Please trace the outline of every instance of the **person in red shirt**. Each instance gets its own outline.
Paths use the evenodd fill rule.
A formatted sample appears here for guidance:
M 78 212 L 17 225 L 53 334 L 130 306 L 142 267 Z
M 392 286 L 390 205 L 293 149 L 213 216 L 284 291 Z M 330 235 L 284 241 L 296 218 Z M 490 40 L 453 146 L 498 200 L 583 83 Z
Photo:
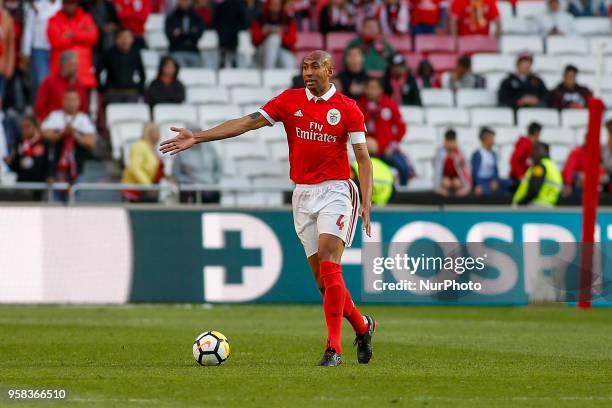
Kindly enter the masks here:
M 257 49 L 257 53 L 256 57 L 261 68 L 267 69 L 280 68 L 295 68 L 295 59 L 292 52 L 297 40 L 297 24 L 294 18 L 283 11 L 283 0 L 268 0 L 265 4 L 262 14 L 252 22 L 250 30 L 253 44 Z
M 490 24 L 494 23 L 496 27 L 496 36 L 500 37 L 501 31 L 501 27 L 499 11 L 496 5 L 496 0 L 453 0 L 450 9 L 450 20 L 451 34 L 455 36 L 474 35 L 490 35 Z
M 531 166 L 531 157 L 534 143 L 539 141 L 542 126 L 536 122 L 531 122 L 528 127 L 526 136 L 521 136 L 517 141 L 510 160 L 510 178 L 516 185 L 520 182 L 528 168 Z
M 118 17 L 122 25 L 126 27 L 132 31 L 135 37 L 134 46 L 139 50 L 147 47 L 144 37 L 145 27 L 146 22 L 152 10 L 151 0 L 113 0 L 115 5 Z
M 77 56 L 74 51 L 65 51 L 60 58 L 60 64 L 59 72 L 48 75 L 42 83 L 38 91 L 34 109 L 36 117 L 39 121 L 43 120 L 53 111 L 62 109 L 63 104 L 61 96 L 68 90 L 76 90 L 80 96 L 80 105 L 79 110 L 84 113 L 88 113 L 88 105 L 87 90 L 77 77 L 77 71 L 78 67 Z
M 367 142 L 370 154 L 378 157 L 397 170 L 399 176 L 400 184 L 406 185 L 409 179 L 414 175 L 414 171 L 407 158 L 401 151 L 399 145 L 406 132 L 406 125 L 402 118 L 398 105 L 391 97 L 384 94 L 384 88 L 380 78 L 369 78 L 365 87 L 365 95 L 359 99 L 358 105 L 363 113 L 368 133 Z
M 332 57 L 326 51 L 313 51 L 303 59 L 302 74 L 306 88 L 288 89 L 264 105 L 259 111 L 244 117 L 227 121 L 211 129 L 196 133 L 183 128 L 170 128 L 179 134 L 162 143 L 159 149 L 164 153 L 176 154 L 196 144 L 234 137 L 249 131 L 280 122 L 284 125 L 289 144 L 290 177 L 297 184 L 292 199 L 295 229 L 304 247 L 307 258 L 323 297 L 323 306 L 328 332 L 325 353 L 319 365 L 334 366 L 341 364 L 341 332 L 343 315 L 348 319 L 356 333 L 357 356 L 360 363 L 368 363 L 372 355 L 371 338 L 377 324 L 371 316 L 363 316 L 355 306 L 343 280 L 340 262 L 345 246 L 350 246 L 356 225 L 357 216 L 361 215 L 366 234 L 370 237 L 370 215 L 372 192 L 372 165 L 366 145 L 364 118 L 355 101 L 339 93 L 330 81 L 333 75 Z M 346 146 L 350 139 L 358 163 L 360 184 L 363 203 L 360 208 L 357 188 L 351 180 Z
M 413 35 L 426 34 L 434 34 L 436 26 L 440 23 L 440 0 L 411 0 L 411 10 L 410 14 L 411 32 Z
M 70 50 L 74 51 L 77 55 L 78 59 L 78 78 L 88 90 L 96 87 L 96 82 L 95 71 L 93 65 L 93 49 L 98 39 L 98 31 L 93 18 L 80 7 L 77 0 L 64 0 L 61 10 L 49 20 L 47 31 L 51 48 L 51 73 L 58 73 L 60 69 L 60 55 L 64 52 Z
M 436 192 L 445 197 L 451 195 L 460 197 L 465 196 L 471 191 L 471 177 L 469 168 L 462 152 L 458 145 L 456 132 L 452 129 L 448 129 L 444 135 L 444 144 L 437 149 L 434 159 L 434 187 Z

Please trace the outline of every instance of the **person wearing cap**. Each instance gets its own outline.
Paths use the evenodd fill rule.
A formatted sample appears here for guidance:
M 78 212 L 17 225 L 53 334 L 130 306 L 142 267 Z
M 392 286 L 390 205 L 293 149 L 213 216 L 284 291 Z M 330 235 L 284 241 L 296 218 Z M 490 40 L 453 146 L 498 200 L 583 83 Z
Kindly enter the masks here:
M 563 178 L 555 162 L 549 158 L 548 150 L 548 145 L 539 142 L 534 145 L 532 156 L 532 166 L 528 169 L 517 190 L 512 201 L 514 206 L 523 205 L 527 205 L 543 207 L 553 207 L 557 204 L 563 185 Z
M 537 16 L 537 21 L 538 31 L 541 36 L 556 35 L 575 35 L 574 17 L 569 13 L 561 8 L 559 0 L 547 0 L 547 10 L 544 14 Z
M 588 98 L 592 95 L 589 89 L 580 85 L 576 81 L 578 71 L 577 67 L 571 65 L 567 65 L 564 70 L 562 82 L 552 91 L 551 98 L 551 107 L 561 110 L 564 109 L 582 109 L 586 108 Z
M 532 72 L 533 55 L 530 52 L 526 51 L 519 54 L 517 58 L 516 68 L 516 72 L 509 74 L 502 82 L 498 94 L 498 105 L 510 107 L 516 109 L 526 107 L 548 107 L 549 93 L 542 79 Z
M 422 105 L 419 88 L 417 82 L 410 69 L 406 64 L 404 56 L 400 54 L 395 54 L 391 59 L 384 78 L 385 86 L 385 93 L 389 95 L 399 105 L 411 105 L 420 106 Z

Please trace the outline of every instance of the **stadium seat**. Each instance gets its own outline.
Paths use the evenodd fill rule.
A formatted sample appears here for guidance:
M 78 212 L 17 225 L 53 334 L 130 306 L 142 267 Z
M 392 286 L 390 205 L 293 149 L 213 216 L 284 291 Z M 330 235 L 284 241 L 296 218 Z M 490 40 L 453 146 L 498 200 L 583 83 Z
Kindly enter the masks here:
M 558 144 L 550 144 L 550 158 L 555 161 L 561 168 L 566 161 L 571 149 L 568 145 Z
M 438 73 L 451 70 L 455 68 L 457 64 L 458 55 L 455 53 L 430 53 L 428 58 L 434 69 Z
M 245 116 L 250 114 L 256 112 L 262 107 L 263 103 L 251 103 L 244 105 L 240 106 L 241 111 L 241 115 Z
M 153 31 L 145 33 L 146 43 L 147 41 L 148 48 L 156 50 L 165 51 L 168 49 L 169 44 L 166 36 L 164 32 L 160 31 Z
M 160 58 L 160 54 L 156 50 L 150 49 L 143 49 L 140 51 L 142 60 L 145 68 L 151 68 L 157 70 L 159 66 Z
M 457 47 L 459 55 L 468 54 L 480 53 L 480 52 L 484 53 L 488 52 L 493 53 L 497 52 L 497 40 L 494 36 L 476 35 L 472 35 L 470 36 L 462 36 L 458 37 Z
M 512 108 L 500 107 L 491 107 L 489 108 L 474 108 L 470 110 L 471 120 L 471 124 L 474 126 L 514 126 L 514 114 Z
M 232 119 L 237 117 L 241 115 L 239 108 L 233 105 L 206 105 L 198 107 L 198 111 L 199 122 L 202 126 L 206 127 L 217 124 L 226 120 Z
M 603 37 L 599 36 L 600 37 L 593 37 L 589 39 L 590 43 L 590 47 L 591 53 L 596 55 L 599 50 L 602 50 L 604 55 L 612 55 L 612 36 Z
M 538 55 L 534 57 L 533 66 L 533 70 L 539 74 L 546 73 L 551 73 L 560 74 L 562 70 L 560 57 L 556 56 L 544 55 Z
M 495 106 L 497 105 L 497 93 L 493 91 L 484 89 L 458 89 L 455 96 L 458 107 L 463 107 L 468 108 L 472 107 Z
M 457 47 L 456 43 L 456 39 L 452 36 L 448 35 L 437 35 L 434 34 L 430 35 L 419 35 L 415 37 L 415 51 L 424 53 L 437 52 L 449 52 L 454 53 Z
M 260 71 L 255 69 L 220 69 L 218 78 L 219 80 L 219 85 L 230 87 L 235 86 L 251 86 L 255 87 L 260 86 L 261 82 L 261 78 Z
M 526 127 L 530 123 L 535 121 L 538 122 L 545 127 L 548 126 L 559 127 L 559 114 L 556 109 L 542 108 L 520 108 L 517 113 L 517 124 L 522 127 Z
M 270 90 L 271 89 L 263 87 L 259 88 L 254 88 L 236 87 L 230 89 L 230 96 L 233 103 L 238 105 L 257 104 L 262 105 L 273 97 Z
M 145 32 L 163 32 L 165 23 L 165 15 L 161 13 L 157 14 L 158 13 L 153 13 L 148 15 L 145 25 Z
M 541 132 L 540 141 L 551 144 L 560 144 L 570 146 L 574 146 L 576 143 L 575 136 L 575 132 L 573 129 L 562 127 L 548 127 L 544 126 Z
M 262 159 L 269 158 L 269 153 L 267 148 L 264 143 L 256 138 L 250 138 L 246 135 L 241 138 L 232 138 L 223 140 L 218 143 L 221 149 L 224 160 L 238 160 L 251 158 Z
M 513 70 L 515 66 L 516 58 L 508 55 L 484 53 L 485 54 L 477 53 L 472 56 L 472 71 L 479 73 L 500 72 L 507 73 Z
M 162 124 L 174 124 L 177 122 L 189 123 L 194 124 L 198 123 L 198 118 L 197 109 L 194 105 L 178 104 L 164 104 L 156 104 L 153 109 L 153 115 L 154 121 L 161 125 Z
M 542 80 L 547 88 L 550 90 L 554 89 L 559 83 L 561 80 L 561 75 L 559 74 L 543 73 L 539 75 Z
M 414 71 L 416 70 L 419 64 L 423 59 L 423 55 L 420 53 L 403 53 L 403 55 L 406 61 L 406 65 L 412 69 Z
M 502 18 L 505 17 L 510 17 L 514 15 L 513 4 L 509 1 L 501 1 L 501 0 L 497 2 L 497 6 L 499 13 Z
M 153 80 L 157 78 L 158 70 L 158 68 L 149 68 L 145 67 L 145 75 L 146 81 L 145 79 L 146 84 L 150 84 Z
M 205 30 L 203 34 L 198 42 L 198 50 L 214 50 L 218 49 L 219 45 L 219 41 L 218 34 L 216 30 Z
M 349 42 L 356 38 L 356 33 L 350 32 L 329 32 L 326 37 L 326 49 L 332 52 L 339 51 L 343 51 L 347 46 Z
M 252 43 L 251 38 L 250 32 L 247 30 L 241 30 L 238 35 L 238 46 L 237 50 L 238 56 L 238 63 L 239 67 L 244 68 L 250 68 L 253 63 L 253 58 L 256 50 Z
M 547 10 L 546 1 L 542 0 L 520 0 L 516 2 L 515 7 L 516 15 L 519 17 L 536 17 L 545 14 Z
M 469 114 L 467 110 L 460 108 L 445 108 L 442 107 L 438 108 L 428 108 L 426 111 L 426 122 L 431 125 L 438 126 L 468 126 L 470 122 Z
M 449 107 L 454 105 L 454 101 L 453 92 L 448 89 L 422 89 L 420 93 L 423 106 L 429 107 L 436 106 Z
M 419 177 L 417 174 L 417 178 L 411 179 L 407 187 L 407 191 L 415 192 L 420 191 L 428 191 L 434 189 L 433 183 L 433 179 L 425 177 Z
M 276 140 L 278 141 L 268 142 L 267 145 L 272 159 L 279 161 L 284 160 L 288 160 L 288 145 L 286 140 Z
M 500 49 L 503 54 L 517 54 L 525 51 L 529 51 L 535 54 L 541 54 L 544 52 L 543 41 L 542 37 L 538 36 L 522 35 L 505 35 L 501 37 Z
M 229 94 L 226 87 L 188 87 L 186 90 L 186 99 L 188 103 L 200 105 L 203 104 L 226 104 L 230 103 Z
M 608 17 L 581 17 L 575 19 L 575 29 L 578 34 L 583 36 L 600 35 L 606 34 L 608 35 L 612 34 L 612 20 Z
M 402 140 L 402 144 L 409 145 L 420 142 L 430 143 L 433 145 L 437 145 L 437 140 L 436 131 L 434 127 L 427 125 L 414 125 L 408 127 L 407 133 Z
M 216 73 L 213 69 L 199 68 L 183 68 L 180 69 L 178 78 L 185 86 L 187 88 L 195 86 L 216 86 Z
M 220 187 L 231 188 L 236 188 L 241 189 L 246 188 L 251 186 L 250 181 L 246 178 L 234 176 L 229 176 L 225 175 L 227 176 L 222 177 L 218 184 Z M 239 192 L 225 191 L 221 193 L 220 206 L 234 206 L 238 205 L 237 196 L 244 196 L 248 197 L 253 193 L 249 192 Z
M 534 31 L 533 23 L 529 20 L 523 17 L 502 16 L 501 20 L 502 30 L 503 35 L 525 35 L 533 33 Z
M 258 134 L 257 137 L 266 142 L 269 143 L 281 141 L 287 144 L 287 137 L 285 132 L 284 127 L 279 124 L 273 126 L 266 126 L 257 130 Z
M 109 126 L 116 123 L 123 122 L 147 122 L 151 120 L 150 115 L 150 109 L 148 105 L 143 103 L 119 103 L 117 104 L 108 104 L 106 107 L 106 121 Z
M 606 106 L 612 106 L 612 92 L 603 92 L 602 91 L 601 98 Z
M 263 86 L 273 88 L 277 87 L 282 88 L 286 88 L 291 87 L 292 79 L 295 75 L 299 73 L 297 70 L 291 69 L 272 69 L 268 70 L 262 70 L 263 82 Z
M 409 125 L 414 124 L 424 124 L 424 111 L 422 107 L 418 106 L 400 106 L 400 112 L 404 121 Z
M 501 82 L 509 75 L 506 73 L 487 73 L 486 75 L 485 73 L 486 85 L 486 89 L 491 90 L 497 93 L 501 84 Z
M 265 176 L 263 177 L 257 177 L 253 178 L 252 183 L 254 187 L 274 188 L 283 189 L 286 191 L 291 191 L 295 186 L 286 176 L 276 177 Z
M 576 55 L 584 55 L 589 54 L 589 42 L 586 38 L 582 37 L 554 36 L 550 36 L 546 38 L 546 50 L 548 55 L 565 55 L 569 54 Z
M 403 53 L 410 52 L 413 50 L 411 37 L 407 35 L 403 36 L 390 36 L 386 37 L 386 41 L 394 48 L 397 53 Z
M 575 56 L 561 56 L 561 66 L 562 70 L 565 66 L 570 65 L 570 64 L 576 66 L 581 73 L 587 72 L 594 73 L 596 69 L 597 63 L 597 57 L 592 55 L 588 56 L 581 56 L 578 58 Z
M 282 176 L 282 170 L 280 166 L 266 158 L 261 158 L 259 159 L 249 159 L 239 160 L 236 162 L 238 170 L 238 174 L 249 177 L 274 176 Z
M 142 136 L 143 126 L 144 122 L 117 122 L 109 126 L 111 142 L 112 154 L 113 159 L 117 160 L 121 159 L 122 155 L 125 151 L 125 144 L 131 141 L 130 145 L 136 140 Z M 126 156 L 123 154 L 124 160 Z
M 309 51 L 324 48 L 324 38 L 322 34 L 318 32 L 299 32 L 296 40 L 295 49 L 299 51 Z
M 429 143 L 414 143 L 409 146 L 407 153 L 413 161 L 425 161 L 423 160 L 431 161 L 435 154 L 436 145 Z
M 514 146 L 519 137 L 522 133 L 520 128 L 511 126 L 494 126 L 495 134 L 496 132 L 495 141 L 496 145 L 503 146 Z
M 586 128 L 588 121 L 588 109 L 565 109 L 561 111 L 561 126 L 564 127 L 576 128 L 577 127 Z

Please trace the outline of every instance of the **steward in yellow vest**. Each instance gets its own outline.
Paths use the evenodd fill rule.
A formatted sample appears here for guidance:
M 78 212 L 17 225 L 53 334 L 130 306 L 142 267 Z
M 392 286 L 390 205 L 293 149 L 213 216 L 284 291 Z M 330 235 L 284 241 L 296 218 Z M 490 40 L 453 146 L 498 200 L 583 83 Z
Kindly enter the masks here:
M 545 207 L 555 207 L 563 187 L 563 178 L 556 164 L 548 156 L 548 145 L 542 143 L 538 143 L 534 145 L 532 156 L 532 166 L 528 168 L 513 198 L 513 205 L 533 205 Z

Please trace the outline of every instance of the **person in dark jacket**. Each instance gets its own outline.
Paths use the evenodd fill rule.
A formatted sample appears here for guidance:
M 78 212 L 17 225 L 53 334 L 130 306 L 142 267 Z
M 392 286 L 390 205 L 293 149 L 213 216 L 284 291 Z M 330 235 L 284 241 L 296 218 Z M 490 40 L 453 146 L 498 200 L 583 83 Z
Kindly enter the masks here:
M 95 66 L 99 66 L 102 55 L 114 46 L 116 33 L 120 25 L 115 6 L 111 0 L 86 0 L 82 2 L 84 10 L 88 12 L 92 16 L 100 34 L 94 50 L 94 62 Z
M 319 17 L 319 31 L 324 34 L 331 32 L 354 32 L 356 27 L 356 12 L 354 6 L 347 0 L 330 0 L 328 4 L 321 9 Z
M 165 32 L 169 42 L 169 50 L 171 54 L 178 62 L 182 67 L 202 67 L 202 59 L 198 47 L 198 43 L 204 32 L 205 26 L 203 21 L 193 8 L 192 0 L 177 0 L 177 6 L 172 13 L 167 16 L 165 23 Z
M 25 116 L 21 122 L 21 141 L 9 157 L 7 161 L 11 170 L 17 174 L 17 180 L 20 182 L 42 182 L 46 181 L 49 170 L 49 145 L 42 137 L 37 119 L 33 116 Z
M 352 99 L 357 100 L 362 96 L 364 92 L 365 84 L 368 80 L 368 76 L 364 68 L 364 61 L 363 52 L 360 47 L 351 47 L 346 53 L 344 64 L 345 69 L 338 74 L 337 78 L 340 82 L 341 86 L 341 92 Z
M 548 107 L 549 93 L 542 79 L 532 72 L 532 68 L 533 58 L 531 53 L 524 52 L 518 55 L 516 66 L 517 68 L 515 73 L 511 73 L 507 78 L 502 81 L 498 94 L 498 102 L 500 106 L 506 106 L 516 109 L 524 107 Z
M 105 54 L 101 61 L 97 72 L 98 78 L 99 90 L 104 97 L 105 103 L 138 102 L 139 98 L 143 95 L 145 80 L 145 72 L 140 52 L 134 46 L 134 37 L 131 31 L 126 28 L 122 28 L 117 32 L 116 41 L 116 45 Z M 103 72 L 107 75 L 104 77 Z
M 237 67 L 237 56 L 238 38 L 240 30 L 247 24 L 247 12 L 244 6 L 244 0 L 224 0 L 215 5 L 213 18 L 219 41 L 219 51 L 220 69 L 228 66 L 233 67 Z
M 569 108 L 574 109 L 582 109 L 586 108 L 588 99 L 591 95 L 591 91 L 587 88 L 579 85 L 576 81 L 576 77 L 578 73 L 578 69 L 572 65 L 567 65 L 564 71 L 563 80 L 552 92 L 551 97 L 551 107 L 561 110 Z
M 145 98 L 147 103 L 151 105 L 151 109 L 155 104 L 162 103 L 183 103 L 185 100 L 185 86 L 177 79 L 179 70 L 177 63 L 171 56 L 166 56 L 161 59 L 157 76 L 151 83 L 147 89 Z
M 385 92 L 394 99 L 398 105 L 412 105 L 421 106 L 422 104 L 420 96 L 420 92 L 415 78 L 410 69 L 406 64 L 404 56 L 400 54 L 395 54 L 391 60 L 385 76 Z

